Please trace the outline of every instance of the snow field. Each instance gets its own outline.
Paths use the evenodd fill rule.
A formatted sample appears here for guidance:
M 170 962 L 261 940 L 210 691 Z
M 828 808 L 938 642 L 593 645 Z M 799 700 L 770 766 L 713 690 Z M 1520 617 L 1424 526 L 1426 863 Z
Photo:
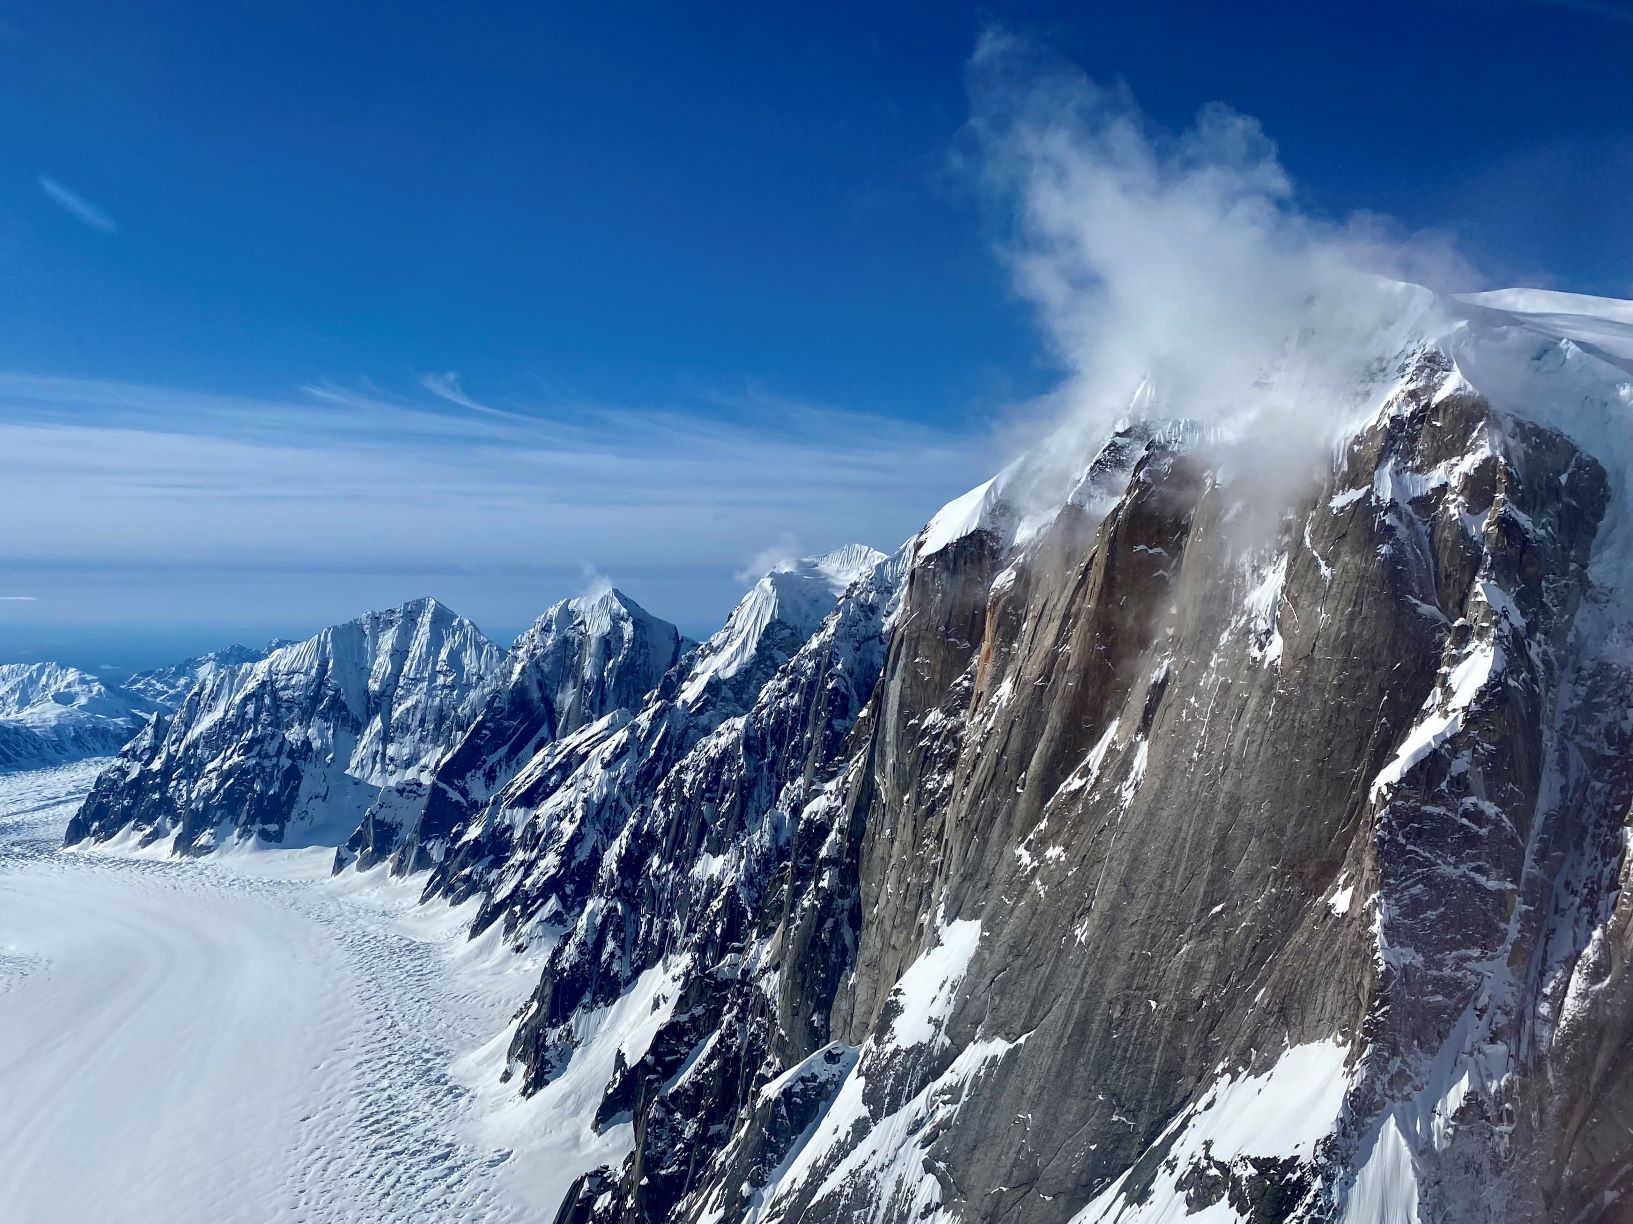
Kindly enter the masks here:
M 461 914 L 442 907 L 416 908 L 416 891 L 375 874 L 339 884 L 328 880 L 326 853 L 276 851 L 220 856 L 208 861 L 58 850 L 62 829 L 101 761 L 0 777 L 0 1148 L 8 1155 L 0 1189 L 0 1217 L 10 1224 L 372 1220 L 514 1220 L 531 1216 L 512 1191 L 508 1151 L 483 1144 L 467 1124 L 472 1092 L 449 1071 L 456 1058 L 501 1028 L 530 981 L 521 959 L 459 938 Z

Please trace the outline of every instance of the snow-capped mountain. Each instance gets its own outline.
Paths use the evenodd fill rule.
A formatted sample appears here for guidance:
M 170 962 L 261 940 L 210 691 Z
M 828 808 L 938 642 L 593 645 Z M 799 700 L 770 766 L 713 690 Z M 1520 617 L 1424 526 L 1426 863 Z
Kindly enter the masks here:
M 219 827 L 278 835 L 320 788 L 352 817 L 322 824 L 339 845 L 375 804 L 352 853 L 423 875 L 426 900 L 474 903 L 473 931 L 496 927 L 543 963 L 533 996 L 491 1050 L 515 1153 L 563 1223 L 965 1221 L 1077 1224 L 1148 1221 L 1615 1221 L 1633 1192 L 1630 803 L 1633 799 L 1633 305 L 1521 290 L 1452 299 L 1396 285 L 1387 324 L 1358 341 L 1331 437 L 1307 473 L 1233 421 L 1198 425 L 1151 380 L 1124 423 L 1092 440 L 1071 429 L 942 510 L 893 557 L 854 548 L 767 574 L 710 640 L 690 648 L 626 601 L 557 605 L 504 662 L 471 631 L 440 703 L 411 683 L 407 704 L 351 679 L 376 663 L 309 643 L 277 653 L 207 701 L 208 684 L 102 777 L 69 835 L 109 837 L 129 825 L 195 850 Z M 1254 394 L 1293 402 L 1313 386 L 1294 346 Z
M 0 772 L 46 766 L 120 751 L 155 713 L 172 714 L 193 686 L 226 670 L 252 663 L 289 642 L 275 641 L 262 650 L 235 645 L 178 663 L 135 673 L 116 685 L 84 671 L 58 663 L 0 664 Z
M 337 869 L 354 861 L 364 869 L 390 856 L 396 874 L 425 868 L 440 860 L 475 813 L 545 746 L 617 710 L 637 709 L 673 666 L 686 642 L 673 625 L 653 617 L 622 592 L 611 589 L 554 605 L 514 642 L 505 662 L 502 676 L 478 714 L 424 778 L 410 778 L 384 789 L 337 858 Z
M 137 830 L 144 845 L 169 836 L 177 852 L 208 851 L 225 837 L 293 844 L 344 843 L 382 788 L 424 776 L 458 730 L 468 723 L 499 679 L 503 653 L 470 622 L 433 600 L 423 599 L 324 630 L 309 640 L 281 648 L 253 665 L 224 669 L 200 681 L 168 720 L 154 720 L 101 777 L 69 830 L 69 840 L 104 839 L 124 829 Z
M 234 644 L 178 663 L 132 673 L 119 687 L 155 710 L 170 713 L 179 707 L 189 691 L 199 682 L 212 679 L 220 672 L 258 662 L 274 651 L 294 643 L 288 640 L 276 639 L 261 648 Z
M 135 696 L 107 685 L 92 674 L 57 663 L 0 663 L 0 771 L 38 767 L 117 751 L 139 729 L 143 716 L 151 707 Z
M 481 895 L 477 929 L 503 918 L 507 933 L 525 943 L 537 923 L 555 924 L 576 911 L 596 889 L 604 856 L 668 776 L 713 732 L 744 726 L 745 705 L 753 706 L 770 680 L 803 649 L 852 581 L 869 576 L 886 558 L 872 549 L 853 546 L 789 564 L 762 577 L 732 612 L 722 629 L 685 654 L 639 710 L 617 709 L 536 754 L 480 811 L 432 872 L 426 894 L 460 900 Z M 831 716 L 818 720 L 830 735 L 841 729 Z

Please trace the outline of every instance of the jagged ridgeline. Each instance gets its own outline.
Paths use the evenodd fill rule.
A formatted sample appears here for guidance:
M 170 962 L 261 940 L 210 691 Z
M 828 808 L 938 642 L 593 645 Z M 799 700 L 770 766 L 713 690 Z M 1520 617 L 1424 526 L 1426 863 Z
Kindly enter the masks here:
M 263 649 L 235 645 L 173 665 L 137 672 L 118 685 L 79 669 L 52 662 L 0 664 L 0 775 L 12 770 L 46 768 L 87 757 L 116 753 L 153 714 L 173 712 L 193 686 L 218 672 L 255 661 L 286 643 L 276 640 Z
M 766 574 L 716 635 L 698 645 L 613 590 L 555 606 L 506 653 L 437 603 L 406 604 L 200 679 L 172 716 L 154 720 L 97 782 L 68 838 L 132 838 L 194 854 L 241 839 L 337 847 L 336 868 L 414 875 L 428 903 L 471 902 L 473 932 L 496 930 L 543 965 L 538 985 L 506 1034 L 502 1074 L 553 1162 L 543 1175 L 561 1222 L 1232 1221 L 1620 1221 L 1633 1192 L 1633 895 L 1626 887 L 1630 772 L 1628 445 L 1594 423 L 1626 426 L 1627 362 L 1547 315 L 1485 301 L 1383 353 L 1331 451 L 1292 475 L 1244 463 L 1244 440 L 1148 410 L 1086 446 L 1070 435 L 949 505 L 892 557 L 854 546 Z

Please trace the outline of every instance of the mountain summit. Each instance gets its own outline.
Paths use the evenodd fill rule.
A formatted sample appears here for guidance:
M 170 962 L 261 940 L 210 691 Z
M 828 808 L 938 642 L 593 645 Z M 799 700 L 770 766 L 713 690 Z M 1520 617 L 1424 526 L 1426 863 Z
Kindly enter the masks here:
M 257 838 L 279 844 L 336 844 L 347 838 L 380 788 L 421 775 L 496 683 L 503 653 L 471 623 L 432 599 L 421 599 L 324 630 L 308 640 L 282 647 L 254 664 L 217 670 L 201 678 L 169 719 L 157 722 L 130 744 L 99 781 L 69 830 L 69 840 L 102 839 L 127 828 L 137 831 L 143 845 L 168 837 L 177 852 L 205 852 L 227 839 Z

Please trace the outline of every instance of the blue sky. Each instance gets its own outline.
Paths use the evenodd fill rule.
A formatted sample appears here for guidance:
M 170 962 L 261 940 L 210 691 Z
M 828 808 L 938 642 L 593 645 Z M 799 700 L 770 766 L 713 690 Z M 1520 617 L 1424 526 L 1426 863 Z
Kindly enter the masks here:
M 503 636 L 599 571 L 694 634 L 718 621 L 756 558 L 856 539 L 890 548 L 939 505 L 1003 461 L 1007 432 L 1060 373 L 1000 250 L 1014 221 L 969 154 L 967 66 L 981 29 L 995 21 L 1050 47 L 1100 82 L 1124 81 L 1154 128 L 1178 131 L 1216 99 L 1259 121 L 1276 147 L 1302 215 L 1334 221 L 1374 213 L 1401 236 L 1429 230 L 1456 240 L 1470 289 L 1518 282 L 1628 296 L 1632 73 L 1626 4 L 1429 2 L 1367 6 L 843 5 L 432 6 L 14 4 L 0 20 L 0 117 L 8 134 L 0 177 L 0 455 L 0 594 L 34 597 L 0 602 L 0 655 L 134 664 L 236 638 L 294 633 L 429 590 Z

